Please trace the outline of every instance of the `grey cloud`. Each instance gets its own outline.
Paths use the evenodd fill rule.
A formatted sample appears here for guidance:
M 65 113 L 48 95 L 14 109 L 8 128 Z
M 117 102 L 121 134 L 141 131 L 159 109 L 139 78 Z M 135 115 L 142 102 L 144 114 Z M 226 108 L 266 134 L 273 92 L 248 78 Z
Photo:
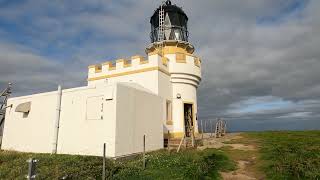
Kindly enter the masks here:
M 310 124 L 304 128 L 316 127 L 320 128 L 319 118 L 320 84 L 319 72 L 320 66 L 320 17 L 319 10 L 320 2 L 316 0 L 305 1 L 307 6 L 291 13 L 288 9 L 296 0 L 246 0 L 236 1 L 232 0 L 218 1 L 209 0 L 195 1 L 191 0 L 179 1 L 172 1 L 182 7 L 189 16 L 190 42 L 196 46 L 196 54 L 202 57 L 203 80 L 199 89 L 199 119 L 207 120 L 219 117 L 230 117 L 232 130 L 262 130 L 261 126 L 274 128 L 278 122 L 283 127 L 290 121 L 288 128 L 294 129 L 304 124 L 302 120 Z M 51 1 L 33 0 L 26 3 L 16 4 L 10 8 L 0 8 L 0 16 L 8 20 L 19 23 L 27 13 L 34 18 L 31 24 L 22 28 L 30 40 L 31 46 L 27 48 L 5 47 L 10 39 L 5 39 L 0 47 L 0 84 L 4 83 L 7 79 L 11 79 L 17 82 L 17 94 L 24 94 L 56 88 L 56 83 L 65 83 L 69 87 L 85 84 L 87 65 L 121 57 L 128 57 L 135 54 L 142 54 L 149 41 L 149 18 L 160 2 L 146 0 L 136 1 L 107 1 L 99 0 L 87 1 L 83 0 L 71 1 Z M 262 112 L 254 112 L 238 114 L 231 113 L 235 105 L 252 98 L 268 96 L 278 98 L 291 102 L 298 105 L 284 109 L 275 109 Z M 59 57 L 58 61 L 54 59 L 56 55 L 40 55 L 43 49 L 48 48 L 49 44 L 53 44 L 58 51 L 67 54 Z M 29 61 L 29 65 L 21 65 L 21 56 Z M 260 19 L 270 19 L 269 23 L 260 23 Z M 301 112 L 302 116 L 298 118 L 293 116 L 297 112 Z M 0 29 L 0 35 L 9 33 Z M 248 123 L 254 124 L 252 126 L 242 125 Z M 85 37 L 86 32 L 91 32 Z M 4 73 L 8 78 L 3 78 Z M 74 41 L 80 38 L 79 42 Z
M 79 70 L 69 66 L 66 64 L 62 64 L 38 55 L 31 53 L 31 51 L 24 48 L 20 48 L 16 46 L 5 44 L 5 45 L 0 43 L 0 84 L 0 88 L 4 88 L 8 82 L 13 83 L 14 95 L 23 95 L 51 90 L 55 90 L 58 84 L 63 84 L 67 87 L 70 87 L 85 83 L 79 83 L 79 79 L 82 77 L 85 81 L 85 77 L 76 72 Z

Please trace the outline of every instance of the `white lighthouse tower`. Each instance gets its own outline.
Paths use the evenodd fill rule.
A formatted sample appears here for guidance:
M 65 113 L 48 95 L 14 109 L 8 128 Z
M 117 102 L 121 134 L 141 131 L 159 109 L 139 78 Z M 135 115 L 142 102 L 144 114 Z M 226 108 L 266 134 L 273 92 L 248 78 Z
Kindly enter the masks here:
M 194 47 L 188 41 L 189 34 L 188 29 L 188 17 L 180 7 L 173 5 L 170 0 L 168 0 L 156 10 L 150 20 L 151 26 L 151 44 L 146 49 L 146 53 L 150 56 L 154 54 L 157 54 L 161 56 L 163 62 L 168 64 L 169 79 L 170 83 L 169 87 L 171 90 L 171 99 L 167 103 L 167 119 L 166 126 L 171 136 L 175 137 L 190 136 L 194 133 L 198 133 L 197 110 L 197 89 L 201 80 L 201 62 L 200 58 L 194 55 Z M 172 106 L 172 112 L 170 109 Z
M 190 136 L 198 133 L 197 110 L 197 89 L 201 80 L 201 61 L 199 57 L 194 54 L 194 46 L 188 42 L 189 33 L 187 25 L 188 23 L 188 18 L 184 11 L 179 7 L 173 4 L 168 0 L 156 10 L 150 19 L 151 27 L 151 34 L 150 32 L 151 43 L 146 49 L 147 57 L 139 55 L 132 56 L 130 60 L 122 58 L 115 61 L 108 61 L 101 64 L 93 65 L 89 66 L 88 79 L 88 85 L 91 86 L 108 83 L 129 82 L 138 84 L 149 90 L 163 99 L 163 116 L 164 138 L 170 137 L 179 138 L 186 136 Z

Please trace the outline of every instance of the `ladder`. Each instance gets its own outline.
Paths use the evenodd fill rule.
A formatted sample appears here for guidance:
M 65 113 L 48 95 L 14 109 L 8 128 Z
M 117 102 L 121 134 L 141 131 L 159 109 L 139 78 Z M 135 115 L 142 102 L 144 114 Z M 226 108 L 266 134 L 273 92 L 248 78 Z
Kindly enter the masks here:
M 6 104 L 8 99 L 11 94 L 12 84 L 10 83 L 9 82 L 7 88 L 0 93 L 0 129 L 1 127 L 2 126 L 5 119 L 5 115 L 6 109 L 8 106 Z
M 163 7 L 163 3 L 160 7 L 159 16 L 159 30 L 158 37 L 158 41 L 161 42 L 164 40 L 164 20 L 165 16 L 164 18 L 165 13 Z
M 163 6 L 165 4 L 164 1 L 160 7 L 159 16 L 159 23 L 158 40 L 158 49 L 159 53 L 163 58 L 163 49 L 164 43 L 163 45 L 164 37 L 164 26 L 165 12 Z

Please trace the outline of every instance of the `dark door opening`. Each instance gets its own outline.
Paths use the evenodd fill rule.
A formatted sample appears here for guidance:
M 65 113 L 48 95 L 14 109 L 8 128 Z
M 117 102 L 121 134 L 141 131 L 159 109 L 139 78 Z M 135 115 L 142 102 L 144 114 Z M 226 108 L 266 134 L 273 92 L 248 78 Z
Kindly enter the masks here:
M 191 137 L 193 132 L 193 106 L 192 104 L 184 103 L 184 117 L 185 133 L 186 137 Z

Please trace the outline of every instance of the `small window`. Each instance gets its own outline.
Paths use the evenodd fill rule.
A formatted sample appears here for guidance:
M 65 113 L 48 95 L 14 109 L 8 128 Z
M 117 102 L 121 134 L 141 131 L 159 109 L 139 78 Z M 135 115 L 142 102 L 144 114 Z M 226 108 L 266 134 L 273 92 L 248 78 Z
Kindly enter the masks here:
M 29 114 L 29 112 L 23 112 L 23 118 L 28 118 Z
M 100 65 L 95 65 L 95 73 L 99 73 L 102 72 L 102 65 L 98 64 Z
M 166 118 L 167 124 L 173 123 L 172 122 L 172 105 L 171 101 L 167 100 L 166 103 Z
M 175 29 L 174 32 L 175 36 L 175 40 L 181 40 L 180 34 L 180 30 L 179 29 Z
M 18 107 L 15 108 L 15 112 L 17 112 L 22 113 L 22 117 L 24 118 L 28 118 L 29 113 L 31 109 L 31 102 L 26 102 L 22 103 L 16 106 Z

